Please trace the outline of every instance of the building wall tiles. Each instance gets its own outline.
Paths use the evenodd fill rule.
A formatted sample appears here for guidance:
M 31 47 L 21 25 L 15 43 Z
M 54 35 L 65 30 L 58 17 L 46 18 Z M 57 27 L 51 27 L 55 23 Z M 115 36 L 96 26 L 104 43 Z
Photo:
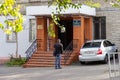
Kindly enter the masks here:
M 115 9 L 111 11 L 112 10 L 106 10 L 105 8 L 104 12 L 102 9 L 102 11 L 98 11 L 97 14 L 97 16 L 106 16 L 106 34 L 107 32 L 106 36 L 107 34 L 107 39 L 108 39 L 117 44 L 117 45 L 120 50 L 120 34 L 119 36 L 120 32 L 120 17 L 119 13 L 120 15 L 120 10 L 117 10 Z

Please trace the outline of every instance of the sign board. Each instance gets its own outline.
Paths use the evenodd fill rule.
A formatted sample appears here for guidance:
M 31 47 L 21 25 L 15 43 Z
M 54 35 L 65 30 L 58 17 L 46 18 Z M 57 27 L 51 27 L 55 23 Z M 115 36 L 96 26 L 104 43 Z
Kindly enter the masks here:
M 81 26 L 81 21 L 79 20 L 73 20 L 73 26 Z
M 38 25 L 37 29 L 43 29 L 43 25 Z

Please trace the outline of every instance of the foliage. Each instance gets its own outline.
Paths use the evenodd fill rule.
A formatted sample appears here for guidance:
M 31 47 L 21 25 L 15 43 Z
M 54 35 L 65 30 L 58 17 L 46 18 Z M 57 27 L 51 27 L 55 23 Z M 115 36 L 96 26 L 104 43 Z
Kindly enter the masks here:
M 5 33 L 10 34 L 13 32 L 19 32 L 23 30 L 23 25 L 22 27 L 23 23 L 23 16 L 20 12 L 20 5 L 17 5 L 15 1 L 16 0 L 4 0 L 4 1 L 0 6 L 0 15 L 1 15 L 7 19 L 3 22 L 8 26 L 4 26 L 1 22 L 0 25 L 0 27 Z
M 120 8 L 120 0 L 115 0 L 109 3 L 114 7 L 119 8 Z
M 4 23 L 0 23 L 0 27 L 6 34 L 10 34 L 15 33 L 16 39 L 16 58 L 18 54 L 18 40 L 17 33 L 23 30 L 23 23 L 24 19 L 22 14 L 20 12 L 20 7 L 22 6 L 18 5 L 17 6 L 16 0 L 3 0 L 3 2 L 1 2 L 0 9 L 0 15 L 5 18 Z M 4 25 L 5 24 L 7 25 Z
M 5 64 L 8 66 L 21 66 L 26 62 L 26 58 L 13 58 L 8 62 Z
M 113 1 L 109 0 L 105 0 L 105 2 L 109 2 L 113 7 L 120 8 L 120 0 L 111 0 Z
M 55 32 L 54 29 L 54 25 L 55 24 L 51 23 L 48 28 L 48 34 L 53 37 L 55 37 L 55 33 L 54 35 Z
M 91 0 L 87 0 L 84 2 L 82 3 L 91 7 L 98 8 L 101 6 L 100 3 L 96 2 L 98 3 L 96 3 Z

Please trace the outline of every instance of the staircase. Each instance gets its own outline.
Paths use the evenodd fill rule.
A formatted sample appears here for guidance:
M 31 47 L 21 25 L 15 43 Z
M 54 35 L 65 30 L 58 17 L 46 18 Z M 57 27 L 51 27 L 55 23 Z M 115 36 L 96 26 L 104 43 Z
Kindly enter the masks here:
M 28 54 L 31 56 L 26 55 L 28 56 L 28 60 L 27 61 L 23 66 L 24 67 L 54 67 L 55 59 L 54 55 L 53 57 L 53 52 L 51 51 L 46 52 L 48 51 L 33 51 L 37 49 L 32 49 L 33 52 L 33 54 Z M 65 51 L 64 50 L 61 58 L 61 65 L 64 66 L 69 65 L 75 61 L 76 61 L 78 56 L 77 55 L 76 53 L 78 53 L 72 50 L 69 50 L 70 47 L 67 47 Z M 34 42 L 35 45 L 33 46 L 36 46 L 36 43 Z M 37 47 L 33 47 L 31 48 L 36 48 Z M 32 52 L 28 52 L 31 53 L 32 53 Z M 31 50 L 30 48 L 29 50 Z
M 35 52 L 32 56 L 23 66 L 24 67 L 53 67 L 55 62 L 55 57 L 54 57 L 52 52 Z M 61 65 L 64 66 L 71 64 L 74 60 L 75 62 L 75 58 L 76 56 L 74 52 L 73 52 L 68 61 L 66 62 L 64 53 L 62 54 L 61 61 Z

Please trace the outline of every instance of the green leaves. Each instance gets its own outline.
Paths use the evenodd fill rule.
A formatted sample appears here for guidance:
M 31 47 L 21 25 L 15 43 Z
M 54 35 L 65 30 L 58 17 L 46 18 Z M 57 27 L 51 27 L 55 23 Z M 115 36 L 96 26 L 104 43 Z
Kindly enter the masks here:
M 0 23 L 0 28 L 3 29 L 4 29 L 4 27 L 2 23 Z
M 55 37 L 54 25 L 55 24 L 51 23 L 48 28 L 48 32 L 49 36 L 54 37 Z
M 100 3 L 96 3 L 91 0 L 88 0 L 83 3 L 86 4 L 88 6 L 98 8 L 101 6 Z
M 119 8 L 120 8 L 120 0 L 104 0 L 104 1 L 109 3 L 112 7 Z
M 19 32 L 23 30 L 23 25 L 22 27 L 24 19 L 23 18 L 22 13 L 21 15 L 20 10 L 21 6 L 16 4 L 16 1 L 14 0 L 4 0 L 4 1 L 0 6 L 0 15 L 4 16 L 5 18 L 6 16 L 6 20 L 4 22 L 7 26 L 8 27 L 1 25 L 3 24 L 0 24 L 0 28 L 7 34 L 11 34 L 13 32 Z M 9 15 L 10 19 L 7 18 Z
M 110 3 L 113 7 L 120 8 L 120 0 L 117 0 L 117 2 L 110 2 Z
M 5 29 L 4 31 L 5 33 L 11 35 L 9 34 L 13 34 L 12 33 L 10 29 Z

